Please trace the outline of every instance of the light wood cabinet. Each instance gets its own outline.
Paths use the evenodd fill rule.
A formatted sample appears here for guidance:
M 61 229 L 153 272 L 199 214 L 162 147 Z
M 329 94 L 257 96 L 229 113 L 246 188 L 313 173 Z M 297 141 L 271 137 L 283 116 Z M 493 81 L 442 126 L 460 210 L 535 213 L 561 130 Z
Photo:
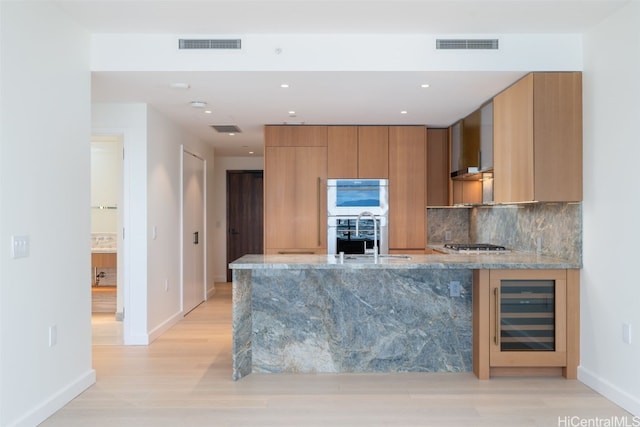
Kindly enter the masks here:
M 301 126 L 295 125 L 272 125 L 264 127 L 264 136 L 265 146 L 294 146 L 298 147 L 311 146 L 327 147 L 327 126 L 321 126 L 305 125 Z
M 509 375 L 548 375 L 555 374 L 575 379 L 579 362 L 579 270 L 474 270 L 473 295 L 473 371 L 478 378 L 487 379 L 492 376 Z
M 427 164 L 426 168 L 427 174 L 427 206 L 445 206 L 449 205 L 449 181 L 450 183 L 448 164 L 449 166 L 449 156 L 448 129 L 427 129 Z
M 92 268 L 117 268 L 117 253 L 108 253 L 94 252 L 91 254 Z
M 327 226 L 326 222 L 327 130 L 326 126 L 298 126 L 294 127 L 278 126 L 266 126 L 265 131 L 265 158 L 264 181 L 265 188 L 264 207 L 264 231 L 265 253 L 326 253 Z M 285 147 L 284 142 L 293 145 Z M 277 140 L 282 136 L 284 140 Z M 320 145 L 324 139 L 324 146 Z
M 426 244 L 426 128 L 422 126 L 389 126 L 389 250 L 425 250 Z
M 482 182 L 478 180 L 452 180 L 452 197 L 454 205 L 463 204 L 479 204 L 483 203 L 482 190 Z
M 374 179 L 378 178 L 383 179 L 389 178 L 389 126 L 358 126 L 358 178 L 368 179 Z
M 358 126 L 328 126 L 327 133 L 328 167 L 328 178 L 333 179 L 337 179 L 344 178 L 349 179 L 358 178 Z
M 328 178 L 341 178 L 384 179 L 388 178 L 388 126 L 328 126 Z
M 499 203 L 537 201 L 582 201 L 582 78 L 579 72 L 530 73 L 494 98 L 494 201 Z

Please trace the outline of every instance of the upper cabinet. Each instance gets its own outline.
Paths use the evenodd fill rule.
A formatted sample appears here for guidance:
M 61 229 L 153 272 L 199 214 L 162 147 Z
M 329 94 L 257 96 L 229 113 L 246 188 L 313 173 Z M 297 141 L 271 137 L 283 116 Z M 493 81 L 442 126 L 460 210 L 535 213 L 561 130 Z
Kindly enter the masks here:
M 582 77 L 580 72 L 530 73 L 493 99 L 494 129 L 494 202 L 501 203 L 537 201 L 553 202 L 558 201 L 582 201 Z
M 449 133 L 448 129 L 437 129 L 427 129 L 427 206 L 445 206 L 449 205 L 449 140 Z
M 328 169 L 328 178 L 333 179 L 343 178 L 348 179 L 358 178 L 358 126 L 328 126 L 327 131 Z
M 389 178 L 389 172 L 388 159 L 389 155 L 389 140 L 390 128 L 387 126 L 358 126 L 358 178 Z
M 479 128 L 479 170 L 482 172 L 493 170 L 493 101 L 490 101 L 482 106 L 479 110 L 479 119 L 480 123 Z
M 388 160 L 389 126 L 328 126 L 328 153 L 329 161 L 328 178 L 388 178 Z

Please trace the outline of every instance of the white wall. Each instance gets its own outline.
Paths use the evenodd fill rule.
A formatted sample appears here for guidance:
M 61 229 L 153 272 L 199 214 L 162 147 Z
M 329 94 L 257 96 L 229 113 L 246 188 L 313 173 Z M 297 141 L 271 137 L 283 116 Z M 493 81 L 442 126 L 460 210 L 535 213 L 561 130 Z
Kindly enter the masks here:
M 585 36 L 584 107 L 584 268 L 582 273 L 581 324 L 581 365 L 579 371 L 579 379 L 636 415 L 640 415 L 640 282 L 637 268 L 640 254 L 637 245 L 640 240 L 640 223 L 637 218 L 640 211 L 637 170 L 640 151 L 638 140 L 638 121 L 640 117 L 640 26 L 640 2 L 631 2 L 626 7 L 597 26 Z M 623 323 L 632 324 L 632 344 L 623 344 Z
M 227 170 L 264 170 L 263 157 L 217 157 L 215 163 L 215 170 L 213 180 L 215 196 L 214 219 L 213 247 L 214 255 L 213 257 L 215 277 L 215 282 L 226 282 L 227 266 L 226 245 L 227 231 L 226 174 Z
M 92 69 L 96 71 L 153 70 L 167 71 L 174 70 L 215 70 L 219 71 L 258 70 L 324 71 L 331 70 L 347 71 L 440 70 L 454 71 L 513 70 L 527 71 L 538 70 L 579 70 L 582 66 L 580 34 L 475 34 L 468 37 L 500 38 L 501 50 L 495 54 L 464 52 L 444 52 L 435 50 L 436 35 L 410 34 L 243 34 L 242 51 L 202 55 L 177 50 L 177 39 L 181 36 L 173 34 L 125 34 L 104 33 L 93 35 Z M 275 46 L 283 50 L 280 55 L 274 53 Z
M 0 151 L 0 425 L 36 425 L 95 382 L 95 373 L 91 367 L 90 246 L 90 127 L 90 75 L 89 71 L 90 37 L 55 6 L 45 2 L 2 2 L 0 6 Z M 11 259 L 10 242 L 13 235 L 30 236 L 30 254 L 27 258 Z M 57 344 L 49 346 L 49 328 L 55 324 L 57 330 Z
M 181 180 L 180 159 L 182 146 L 199 155 L 207 161 L 207 181 L 211 181 L 213 174 L 214 153 L 212 148 L 204 144 L 176 125 L 154 109 L 144 104 L 93 104 L 92 122 L 94 133 L 122 133 L 125 150 L 124 168 L 125 192 L 124 210 L 126 234 L 124 242 L 124 304 L 125 308 L 124 329 L 124 344 L 147 344 L 182 318 L 180 283 L 180 196 Z M 211 228 L 213 192 L 213 185 L 207 185 L 208 214 L 206 227 Z M 213 288 L 213 263 L 209 249 L 207 287 Z M 152 230 L 154 226 L 158 232 L 154 241 Z M 211 236 L 206 241 L 209 248 Z M 169 285 L 165 292 L 165 280 Z
M 93 104 L 91 122 L 94 134 L 118 134 L 122 136 L 125 153 L 123 164 L 124 178 L 124 199 L 122 211 L 126 236 L 123 242 L 123 253 L 118 257 L 124 261 L 119 264 L 125 279 L 121 281 L 125 311 L 123 334 L 124 344 L 148 344 L 147 311 L 147 145 L 147 108 L 145 104 Z
M 214 167 L 214 157 L 213 148 L 195 138 L 152 108 L 148 106 L 148 155 L 147 159 L 148 171 L 148 231 L 147 236 L 148 258 L 147 274 L 148 280 L 148 320 L 151 339 L 155 338 L 182 317 L 181 304 L 180 274 L 181 224 L 180 219 L 181 207 L 180 194 L 182 182 L 181 162 L 182 148 L 205 159 L 207 171 L 206 187 L 207 217 L 205 221 L 206 230 L 211 229 L 214 208 L 213 187 L 210 182 Z M 207 288 L 213 288 L 213 262 L 207 262 Z M 157 232 L 157 239 L 153 239 L 151 230 L 155 225 Z M 209 248 L 209 239 L 207 239 L 207 255 L 210 260 L 212 252 Z M 165 279 L 170 285 L 165 292 Z

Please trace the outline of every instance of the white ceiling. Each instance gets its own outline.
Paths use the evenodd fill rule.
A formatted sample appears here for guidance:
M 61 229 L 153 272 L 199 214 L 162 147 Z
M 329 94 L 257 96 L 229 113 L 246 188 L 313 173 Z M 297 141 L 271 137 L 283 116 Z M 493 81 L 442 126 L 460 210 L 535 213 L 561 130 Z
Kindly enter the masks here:
M 445 127 L 472 110 L 523 74 L 519 72 L 459 72 L 361 71 L 339 72 L 223 71 L 155 72 L 99 72 L 93 74 L 92 97 L 95 102 L 146 102 L 215 147 L 218 156 L 247 156 L 249 151 L 262 155 L 262 125 L 288 121 L 315 124 L 423 124 Z M 115 0 L 74 0 L 57 2 L 75 19 L 93 33 L 252 34 L 331 34 L 429 34 L 582 33 L 631 0 L 509 0 L 505 1 L 461 0 L 368 1 L 362 0 L 329 1 L 307 0 L 284 1 L 206 0 L 137 1 Z M 187 107 L 190 100 L 216 100 L 213 114 L 205 115 L 202 110 Z M 210 124 L 236 124 L 243 132 L 235 136 L 219 134 L 210 128 Z M 187 90 L 169 89 L 168 83 L 187 82 L 192 86 Z M 428 80 L 432 87 L 425 90 L 419 89 L 419 84 Z M 297 111 L 296 117 L 289 117 L 287 112 L 293 108 Z M 288 90 L 279 87 L 284 81 L 292 85 Z M 401 115 L 399 110 L 407 110 L 409 114 Z

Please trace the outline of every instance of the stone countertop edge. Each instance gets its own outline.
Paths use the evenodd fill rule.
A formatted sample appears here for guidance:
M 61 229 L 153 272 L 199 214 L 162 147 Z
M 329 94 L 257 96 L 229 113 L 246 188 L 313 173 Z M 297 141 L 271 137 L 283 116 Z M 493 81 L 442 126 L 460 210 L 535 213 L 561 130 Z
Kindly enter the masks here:
M 230 269 L 246 270 L 261 269 L 348 269 L 352 270 L 363 269 L 527 269 L 581 269 L 582 265 L 576 262 L 529 253 L 512 251 L 507 253 L 460 253 L 407 255 L 405 259 L 399 254 L 388 257 L 380 256 L 376 262 L 373 257 L 368 258 L 359 257 L 355 259 L 346 258 L 342 264 L 338 256 L 332 255 L 286 254 L 276 255 L 246 255 L 229 264 Z

